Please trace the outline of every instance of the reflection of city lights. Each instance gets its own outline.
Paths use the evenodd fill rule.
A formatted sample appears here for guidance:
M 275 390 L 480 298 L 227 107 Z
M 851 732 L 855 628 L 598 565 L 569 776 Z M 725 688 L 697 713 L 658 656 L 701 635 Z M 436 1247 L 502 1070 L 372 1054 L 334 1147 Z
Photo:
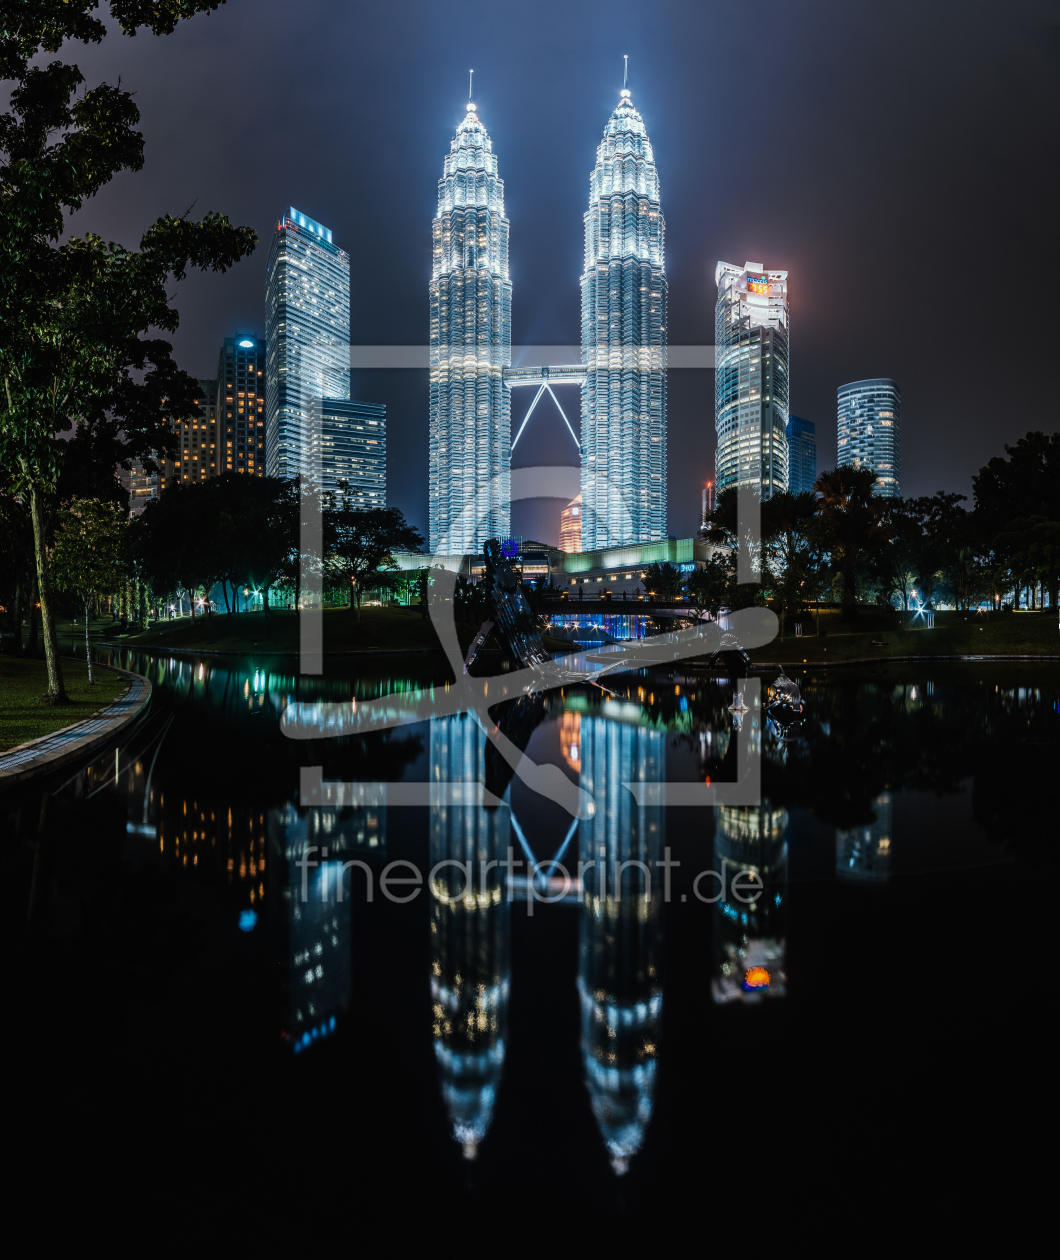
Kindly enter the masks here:
M 559 730 L 561 754 L 568 765 L 575 770 L 580 770 L 581 760 L 581 713 L 565 711 L 560 718 Z
M 753 966 L 746 971 L 743 983 L 745 990 L 755 990 L 767 988 L 771 981 L 770 974 L 766 968 L 759 966 Z

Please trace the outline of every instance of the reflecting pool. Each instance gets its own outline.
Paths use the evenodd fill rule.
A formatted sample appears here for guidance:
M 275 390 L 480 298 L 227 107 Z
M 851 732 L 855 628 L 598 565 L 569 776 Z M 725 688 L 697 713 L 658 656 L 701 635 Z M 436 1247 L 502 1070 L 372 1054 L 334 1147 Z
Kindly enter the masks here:
M 150 711 L 134 730 L 75 774 L 2 801 L 7 909 L 22 1070 L 57 1116 L 120 1129 L 144 1151 L 162 1152 L 162 1132 L 200 1133 L 213 1159 L 263 1147 L 308 1160 L 329 1183 L 351 1176 L 354 1198 L 397 1184 L 424 1204 L 487 1212 L 550 1193 L 589 1195 L 613 1212 L 639 1214 L 660 1190 L 792 1154 L 800 1126 L 842 1125 L 841 1096 L 910 1118 L 919 1085 L 957 1055 L 1000 1053 L 985 1011 L 1015 1002 L 1004 1044 L 1037 1014 L 1025 971 L 1036 966 L 1050 936 L 1040 911 L 1055 833 L 1049 788 L 1060 742 L 1060 669 L 1026 664 L 927 664 L 793 674 L 805 705 L 799 722 L 780 730 L 765 717 L 769 670 L 743 683 L 683 664 L 506 701 L 490 710 L 492 726 L 460 713 L 337 739 L 285 739 L 281 715 L 326 702 L 351 706 L 447 686 L 428 664 L 337 665 L 326 679 L 304 679 L 284 660 L 145 656 L 117 651 L 102 657 L 147 674 L 156 688 Z M 587 803 L 573 814 L 497 751 L 500 734 L 531 764 L 556 768 Z

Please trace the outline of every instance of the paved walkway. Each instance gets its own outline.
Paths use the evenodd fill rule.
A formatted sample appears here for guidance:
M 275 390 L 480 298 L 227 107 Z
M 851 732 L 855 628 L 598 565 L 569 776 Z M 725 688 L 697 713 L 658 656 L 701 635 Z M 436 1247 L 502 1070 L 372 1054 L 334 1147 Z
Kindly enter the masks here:
M 120 698 L 86 719 L 41 738 L 16 747 L 0 756 L 0 791 L 39 775 L 58 769 L 100 747 L 139 716 L 150 701 L 152 686 L 146 678 L 130 672 L 96 664 L 95 668 L 109 668 L 127 678 L 130 685 Z

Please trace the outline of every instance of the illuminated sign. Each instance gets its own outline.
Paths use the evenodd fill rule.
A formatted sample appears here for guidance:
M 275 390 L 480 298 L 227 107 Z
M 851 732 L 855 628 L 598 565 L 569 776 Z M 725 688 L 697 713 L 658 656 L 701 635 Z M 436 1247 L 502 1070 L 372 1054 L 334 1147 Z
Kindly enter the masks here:
M 768 294 L 769 290 L 769 283 L 766 277 L 748 276 L 748 288 L 750 292 L 758 294 Z
M 245 339 L 238 343 L 239 347 L 244 348 L 253 348 L 255 343 L 251 340 Z

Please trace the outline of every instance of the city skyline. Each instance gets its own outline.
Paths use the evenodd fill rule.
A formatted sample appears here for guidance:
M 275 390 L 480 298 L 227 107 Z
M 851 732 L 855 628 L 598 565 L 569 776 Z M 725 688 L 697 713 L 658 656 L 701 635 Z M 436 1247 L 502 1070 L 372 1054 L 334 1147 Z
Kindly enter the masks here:
M 327 10 L 329 37 L 323 47 L 303 22 L 278 41 L 284 11 L 266 2 L 249 30 L 244 7 L 230 2 L 166 40 L 119 38 L 77 53 L 89 81 L 120 76 L 136 90 L 147 147 L 144 171 L 118 180 L 72 217 L 69 228 L 131 243 L 160 213 L 181 213 L 191 199 L 258 228 L 257 254 L 227 274 L 193 278 L 180 289 L 176 358 L 194 376 L 211 376 L 218 340 L 236 328 L 261 329 L 261 278 L 277 208 L 290 200 L 331 227 L 339 244 L 374 240 L 352 258 L 353 341 L 407 344 L 422 341 L 436 166 L 464 109 L 467 67 L 476 66 L 476 96 L 503 161 L 513 225 L 514 343 L 566 343 L 579 317 L 576 283 L 582 264 L 587 158 L 621 83 L 622 53 L 630 53 L 630 81 L 666 180 L 670 343 L 703 345 L 712 341 L 712 274 L 717 258 L 758 258 L 789 271 L 793 320 L 799 329 L 790 410 L 817 422 L 820 469 L 837 462 L 832 415 L 838 383 L 885 373 L 901 382 L 906 402 L 905 495 L 959 490 L 1002 442 L 1020 437 L 1023 414 L 1053 414 L 1042 382 L 1009 377 L 961 343 L 946 374 L 910 330 L 899 285 L 873 285 L 871 300 L 857 298 L 862 277 L 896 275 L 914 258 L 940 260 L 948 299 L 991 339 L 997 362 L 1015 353 L 1015 330 L 1002 323 L 979 278 L 993 266 L 986 241 L 1038 239 L 1053 177 L 1037 156 L 1047 147 L 1048 84 L 1055 83 L 1033 10 L 1017 5 L 1008 22 L 988 13 L 961 13 L 961 57 L 952 56 L 952 14 L 946 5 L 881 26 L 869 13 L 836 7 L 829 21 L 811 25 L 781 10 L 763 24 L 747 14 L 669 3 L 652 19 L 627 3 L 608 6 L 608 37 L 601 40 L 600 5 L 576 12 L 545 4 L 534 21 L 472 5 L 478 28 L 469 41 L 428 7 L 409 5 L 406 16 Z M 387 404 L 391 451 L 390 498 L 427 532 L 427 373 L 362 373 L 352 393 Z M 669 444 L 684 455 L 668 468 L 671 534 L 695 531 L 700 487 L 713 470 L 715 435 L 702 413 L 710 373 L 669 373 Z M 541 407 L 517 454 L 532 463 L 575 463 L 569 435 L 552 411 Z M 181 83 L 183 55 L 216 63 L 237 32 L 253 53 L 216 77 L 217 100 L 188 94 Z M 763 70 L 754 97 L 735 110 L 745 71 L 713 50 L 740 46 L 753 32 Z M 729 180 L 730 155 L 749 144 L 759 153 L 747 171 L 771 169 L 783 183 L 783 195 L 764 197 L 756 178 Z M 902 100 L 865 95 L 876 72 L 902 77 Z M 975 89 L 999 73 L 1013 75 L 1021 90 L 996 96 Z M 285 155 L 282 163 L 244 163 L 266 138 Z M 1051 321 L 1044 292 L 1026 294 L 1031 321 Z M 913 134 L 880 190 L 878 163 Z M 1027 196 L 1009 199 L 1001 172 L 1018 170 Z M 282 89 L 251 107 L 262 73 Z M 387 215 L 358 187 L 385 189 Z M 530 401 L 525 391 L 514 398 L 514 424 Z M 401 57 L 376 55 L 393 38 Z M 557 43 L 546 35 L 558 22 L 567 36 Z M 516 517 L 515 532 L 538 533 Z M 225 127 L 207 120 L 219 108 Z

